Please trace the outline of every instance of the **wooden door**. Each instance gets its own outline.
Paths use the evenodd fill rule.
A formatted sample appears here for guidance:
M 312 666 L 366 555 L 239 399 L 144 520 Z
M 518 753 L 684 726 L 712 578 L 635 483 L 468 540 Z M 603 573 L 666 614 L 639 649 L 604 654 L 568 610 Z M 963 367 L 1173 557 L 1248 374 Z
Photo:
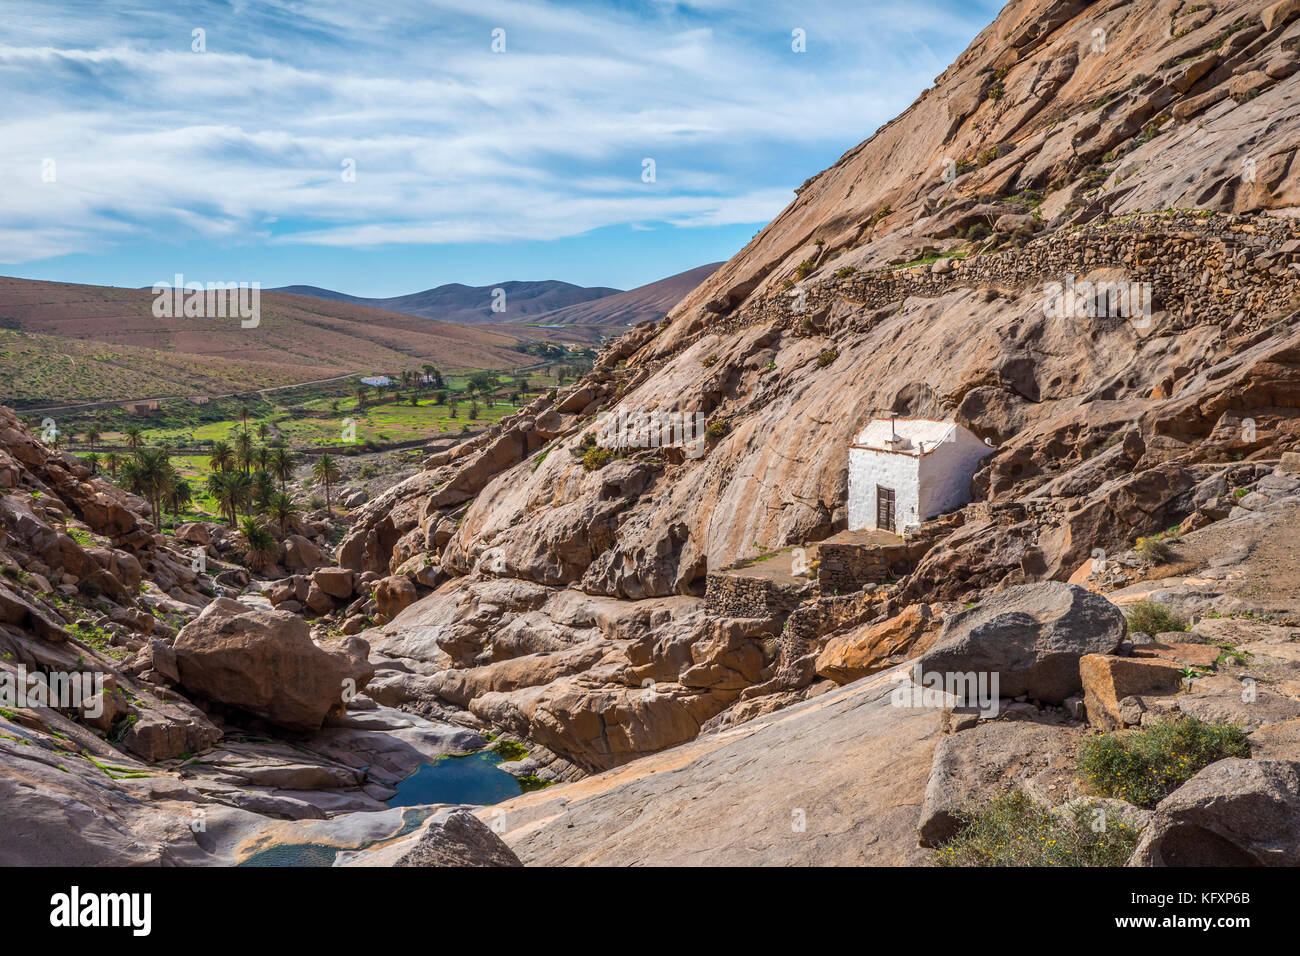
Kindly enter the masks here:
M 877 528 L 882 530 L 895 531 L 895 490 L 877 485 L 876 491 L 877 503 Z

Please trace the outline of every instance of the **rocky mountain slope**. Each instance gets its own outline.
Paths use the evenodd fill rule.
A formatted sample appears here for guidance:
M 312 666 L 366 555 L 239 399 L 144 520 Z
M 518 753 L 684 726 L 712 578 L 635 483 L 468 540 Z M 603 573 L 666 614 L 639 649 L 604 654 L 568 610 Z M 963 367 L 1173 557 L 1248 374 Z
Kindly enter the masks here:
M 1300 241 L 1290 169 L 1300 138 L 1294 81 L 1300 23 L 1286 4 L 1234 3 L 1190 10 L 1173 3 L 1036 3 L 1012 3 L 909 111 L 806 185 L 790 208 L 661 323 L 637 328 L 604 352 L 594 375 L 505 421 L 495 433 L 428 462 L 427 470 L 370 505 L 340 551 L 340 562 L 360 572 L 401 575 L 417 564 L 450 579 L 406 611 L 398 600 L 372 645 L 416 672 L 390 700 L 433 695 L 540 742 L 589 769 L 602 769 L 694 737 L 703 726 L 799 698 L 817 685 L 812 663 L 831 632 L 923 602 L 969 601 L 1014 584 L 1069 577 L 1095 552 L 1124 553 L 1139 537 L 1226 513 L 1200 507 L 1232 461 L 1273 459 L 1298 440 Z M 812 546 L 845 527 L 847 443 L 867 417 L 884 412 L 957 419 L 996 448 L 972 482 L 981 507 L 925 526 L 917 566 L 888 588 L 840 597 L 825 593 L 789 616 L 800 638 L 780 638 L 788 612 L 719 619 L 702 600 L 708 574 L 787 546 Z M 601 411 L 698 411 L 711 425 L 706 454 L 693 459 L 672 448 L 620 448 L 605 461 L 589 456 Z M 1046 286 L 1067 279 L 1152 283 L 1150 317 L 1048 317 Z M 938 160 L 958 161 L 951 179 Z

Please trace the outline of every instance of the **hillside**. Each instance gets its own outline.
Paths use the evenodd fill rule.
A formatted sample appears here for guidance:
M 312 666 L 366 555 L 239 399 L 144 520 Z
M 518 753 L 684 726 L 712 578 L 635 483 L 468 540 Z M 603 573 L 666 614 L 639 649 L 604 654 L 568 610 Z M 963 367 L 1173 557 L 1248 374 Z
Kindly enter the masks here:
M 457 283 L 443 285 L 420 292 L 385 298 L 365 298 L 310 286 L 286 286 L 273 291 L 314 297 L 461 324 L 496 323 L 535 320 L 537 316 L 575 304 L 603 298 L 620 291 L 604 287 L 583 287 L 555 280 L 509 281 L 490 286 L 472 287 Z M 493 311 L 494 300 L 501 301 L 504 307 L 501 311 Z M 496 288 L 504 291 L 503 301 L 493 294 Z
M 0 277 L 0 372 L 7 382 L 3 398 L 11 404 L 38 405 L 77 401 L 220 394 L 331 378 L 359 372 L 397 370 L 427 361 L 446 369 L 507 368 L 527 364 L 526 357 L 511 348 L 519 339 L 500 332 L 480 330 L 357 305 L 273 292 L 262 292 L 260 325 L 245 330 L 238 319 L 155 318 L 152 291 L 45 282 Z

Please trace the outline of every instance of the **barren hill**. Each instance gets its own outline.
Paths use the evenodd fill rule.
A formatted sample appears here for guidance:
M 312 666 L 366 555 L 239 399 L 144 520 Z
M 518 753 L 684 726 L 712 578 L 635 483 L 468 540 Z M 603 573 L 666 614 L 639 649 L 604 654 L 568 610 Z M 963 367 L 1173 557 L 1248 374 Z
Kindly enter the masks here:
M 238 319 L 162 318 L 154 317 L 152 291 L 0 278 L 0 365 L 7 383 L 3 398 L 10 403 L 33 404 L 67 401 L 214 394 L 319 380 L 360 372 L 396 370 L 426 361 L 448 369 L 517 367 L 527 358 L 511 348 L 519 339 L 504 334 L 351 304 L 263 291 L 259 326 L 245 330 Z

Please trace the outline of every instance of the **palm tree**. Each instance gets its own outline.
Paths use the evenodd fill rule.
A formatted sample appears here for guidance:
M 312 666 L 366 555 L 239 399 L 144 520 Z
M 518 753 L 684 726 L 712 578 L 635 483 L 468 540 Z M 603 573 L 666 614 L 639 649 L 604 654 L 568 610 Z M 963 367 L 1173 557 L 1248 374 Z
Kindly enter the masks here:
M 130 448 L 134 452 L 138 450 L 141 441 L 142 433 L 141 427 L 137 425 L 130 425 L 123 432 Z
M 259 469 L 252 474 L 252 493 L 259 510 L 265 510 L 272 496 L 278 493 L 275 484 L 275 480 L 267 471 Z
M 245 430 L 235 436 L 234 443 L 235 460 L 239 467 L 246 473 L 250 472 L 253 461 L 253 446 L 251 438 Z
M 260 569 L 278 560 L 280 547 L 273 534 L 251 516 L 243 519 L 240 525 L 240 531 L 244 535 L 247 546 L 245 557 L 246 562 L 251 569 Z
M 326 498 L 327 512 L 332 518 L 331 495 L 331 487 L 341 479 L 341 471 L 336 461 L 328 453 L 319 456 L 313 464 L 312 473 L 315 479 L 324 485 Z
M 268 470 L 280 480 L 282 492 L 286 491 L 288 480 L 292 477 L 294 465 L 294 458 L 293 453 L 283 446 L 272 447 L 267 463 Z
M 297 514 L 297 510 L 290 496 L 283 492 L 276 492 L 269 498 L 267 510 L 269 515 L 276 520 L 279 525 L 282 536 L 287 535 L 289 521 Z
M 359 409 L 364 407 L 365 402 L 367 395 L 366 387 L 363 385 L 358 385 L 353 393 L 356 400 L 356 407 Z
M 100 459 L 99 454 L 93 451 L 87 455 L 84 460 L 91 469 L 92 476 L 98 474 Z
M 193 501 L 193 490 L 188 480 L 179 477 L 174 483 L 168 498 L 168 503 L 174 518 L 179 518 L 180 513 L 191 505 Z
M 433 365 L 427 363 L 423 365 L 424 374 L 430 379 L 429 385 L 436 389 L 442 389 L 443 383 L 441 372 Z
M 231 478 L 234 473 L 222 470 L 213 472 L 206 481 L 206 488 L 208 493 L 217 503 L 223 516 L 232 527 L 235 523 L 234 510 L 234 505 L 232 497 Z
M 251 514 L 251 510 L 253 494 L 253 480 L 249 474 L 237 470 L 230 472 L 229 486 L 231 494 L 232 509 L 236 512 L 242 508 L 246 514 Z
M 234 527 L 238 520 L 238 514 L 241 508 L 245 507 L 250 497 L 252 479 L 241 471 L 218 471 L 209 476 L 206 484 L 208 493 L 216 500 L 230 526 Z
M 115 452 L 110 452 L 105 458 L 105 465 L 113 479 L 117 478 L 118 472 L 122 462 L 121 457 Z
M 453 395 L 448 397 L 447 403 L 449 411 L 449 416 L 452 420 L 457 418 L 458 402 L 455 396 Z
M 130 481 L 133 486 L 130 490 L 146 499 L 150 504 L 155 521 L 160 528 L 163 516 L 162 505 L 163 501 L 171 492 L 179 477 L 172 465 L 165 449 L 157 448 L 142 448 L 137 451 L 135 458 L 131 464 Z
M 259 469 L 265 471 L 267 467 L 270 455 L 270 449 L 266 446 L 261 446 L 253 453 L 253 458 Z
M 256 431 L 259 440 L 265 441 L 270 431 L 269 426 L 264 422 L 259 422 L 257 426 Z
M 211 448 L 209 465 L 212 470 L 224 472 L 230 470 L 234 463 L 234 456 L 230 445 L 224 441 L 215 441 Z
M 86 430 L 85 437 L 90 446 L 90 449 L 92 453 L 96 450 L 96 446 L 101 437 L 101 432 L 97 426 L 92 425 Z
M 248 420 L 251 415 L 251 411 L 247 405 L 242 405 L 239 412 L 239 416 L 243 424 L 243 430 L 245 435 L 247 435 L 248 427 Z

